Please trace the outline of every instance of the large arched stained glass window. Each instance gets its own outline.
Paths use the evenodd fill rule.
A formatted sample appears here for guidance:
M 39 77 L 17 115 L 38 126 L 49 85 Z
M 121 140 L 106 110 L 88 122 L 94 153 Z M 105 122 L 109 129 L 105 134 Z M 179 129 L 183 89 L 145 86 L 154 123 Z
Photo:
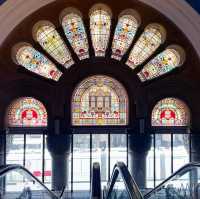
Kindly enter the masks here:
M 47 125 L 47 112 L 43 104 L 39 101 L 31 97 L 22 97 L 13 101 L 9 106 L 7 110 L 6 121 L 8 127 L 46 127 Z
M 128 121 L 128 99 L 127 94 L 125 90 L 119 82 L 109 77 L 105 76 L 92 76 L 81 82 L 73 94 L 72 101 L 72 125 L 78 126 L 82 126 L 115 125 L 127 125 Z
M 89 50 L 87 36 L 82 18 L 81 14 L 77 9 L 73 8 L 65 8 L 67 9 L 63 10 L 60 16 L 60 20 L 64 31 L 66 36 L 66 37 L 80 60 L 84 59 L 89 58 Z
M 185 55 L 184 51 L 181 47 L 173 45 L 174 46 L 170 46 L 165 50 L 159 54 L 148 63 L 144 67 L 138 74 L 139 77 L 141 81 L 143 81 L 150 80 L 163 75 L 170 72 L 171 71 L 180 66 L 184 63 L 185 59 Z
M 128 10 L 124 10 L 119 16 L 118 23 L 116 27 L 112 45 L 112 53 L 111 57 L 117 60 L 121 60 L 122 56 L 124 55 L 130 46 L 133 40 L 137 30 L 140 24 L 140 17 L 138 13 L 135 10 L 129 9 Z
M 28 70 L 39 75 L 52 80 L 58 81 L 62 74 L 50 60 L 41 53 L 32 47 L 30 44 L 26 43 L 19 43 L 13 47 L 12 53 L 13 59 L 15 62 L 15 63 L 24 67 Z
M 33 37 L 42 47 L 45 50 L 59 63 L 63 65 L 67 68 L 68 68 L 75 63 L 74 62 L 71 57 L 70 53 L 66 45 L 63 40 L 59 34 L 56 30 L 54 25 L 51 22 L 47 21 L 40 21 L 36 23 L 33 28 Z
M 108 44 L 110 36 L 111 21 L 112 13 L 111 11 L 106 5 L 102 4 L 96 4 L 96 5 L 92 7 L 89 14 L 90 20 L 90 31 L 93 47 L 95 52 L 95 56 L 105 56 L 105 54 Z
M 152 112 L 152 126 L 188 126 L 190 123 L 190 113 L 189 109 L 186 104 L 182 101 L 178 99 L 174 98 L 166 98 L 164 99 L 163 99 L 157 103 Z
M 136 43 L 131 51 L 131 52 L 127 61 L 126 64 L 133 69 L 134 69 L 139 65 L 141 64 L 150 57 L 161 44 L 164 43 L 164 42 L 166 38 L 166 32 L 164 28 L 159 24 L 153 23 L 155 24 L 150 24 L 146 27 L 144 31 Z

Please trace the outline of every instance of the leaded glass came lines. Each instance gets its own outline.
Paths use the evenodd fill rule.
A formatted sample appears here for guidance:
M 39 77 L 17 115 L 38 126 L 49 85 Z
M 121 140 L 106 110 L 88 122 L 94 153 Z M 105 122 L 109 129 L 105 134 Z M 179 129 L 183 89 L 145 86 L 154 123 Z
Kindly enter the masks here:
M 43 104 L 39 101 L 33 98 L 29 97 L 21 97 L 13 102 L 8 108 L 7 111 L 7 123 L 8 127 L 46 127 L 47 125 L 47 112 Z
M 188 126 L 190 122 L 190 112 L 188 108 L 185 103 L 178 99 L 174 98 L 167 98 L 163 99 L 157 103 L 152 112 L 152 126 Z
M 147 26 L 142 34 L 136 43 L 131 51 L 131 52 L 127 61 L 126 64 L 133 69 L 134 69 L 139 65 L 141 64 L 150 57 L 161 44 L 162 43 L 165 41 L 166 35 L 164 28 L 161 25 L 157 24 L 151 24 Z
M 130 12 L 130 14 L 125 14 L 120 17 L 118 23 L 116 27 L 112 45 L 112 55 L 111 57 L 117 60 L 121 60 L 122 57 L 126 52 L 130 46 L 133 40 L 139 25 L 139 22 L 137 18 L 136 19 L 134 15 L 131 15 L 131 11 L 134 13 L 136 12 L 134 10 L 126 10 Z
M 94 76 L 85 80 L 78 86 L 73 95 L 72 102 L 72 125 L 79 126 L 86 126 L 119 125 L 127 125 L 128 119 L 128 98 L 126 92 L 119 82 L 109 77 L 105 76 Z
M 172 48 L 168 48 L 159 54 L 148 63 L 147 63 L 141 71 L 137 74 L 140 79 L 142 82 L 153 79 L 157 77 L 161 76 L 173 70 L 177 67 L 181 65 L 184 59 L 181 55 L 177 50 Z
M 108 10 L 103 8 L 105 7 L 101 4 L 96 4 L 98 5 L 94 6 L 90 14 L 90 32 L 92 41 L 93 49 L 94 47 L 95 56 L 97 56 L 104 57 L 105 55 L 106 49 L 107 49 L 110 36 L 111 20 L 111 15 Z
M 28 44 L 19 44 L 19 47 L 16 47 L 16 51 L 13 56 L 17 63 L 18 64 L 24 67 L 28 70 L 46 78 L 58 81 L 62 74 L 51 61 L 38 51 Z
M 63 40 L 59 34 L 56 30 L 54 26 L 50 22 L 42 21 L 41 21 L 36 24 L 35 25 L 33 29 L 33 35 L 35 39 L 42 47 L 45 50 L 59 63 L 63 65 L 67 68 L 68 68 L 75 63 L 74 62 L 71 57 L 70 53 L 66 45 Z
M 60 14 L 63 15 L 61 19 L 61 23 L 66 36 L 66 37 L 80 60 L 84 59 L 89 58 L 89 50 L 87 37 L 85 29 L 84 24 L 81 17 L 78 13 L 73 13 L 77 11 L 74 8 L 71 12 L 70 9 L 70 8 L 65 10 Z

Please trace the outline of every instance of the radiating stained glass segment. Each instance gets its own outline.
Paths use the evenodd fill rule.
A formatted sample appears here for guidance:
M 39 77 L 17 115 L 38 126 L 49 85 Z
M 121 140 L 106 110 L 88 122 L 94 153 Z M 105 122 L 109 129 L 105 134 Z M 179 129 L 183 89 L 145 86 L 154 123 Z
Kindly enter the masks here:
M 45 50 L 59 63 L 63 65 L 67 68 L 68 68 L 75 63 L 74 62 L 66 45 L 63 40 L 59 34 L 56 30 L 54 26 L 54 25 L 49 22 L 43 21 L 36 23 L 33 29 L 33 35 L 35 39 L 42 47 Z
M 161 76 L 173 70 L 180 65 L 181 61 L 181 58 L 179 52 L 174 49 L 167 49 L 165 50 L 159 54 L 148 63 L 144 66 L 144 67 L 138 74 L 139 77 L 142 82 L 153 79 L 157 77 Z
M 158 24 L 151 24 L 147 26 L 142 34 L 136 43 L 131 51 L 131 52 L 127 61 L 126 64 L 133 69 L 134 69 L 139 65 L 141 64 L 150 57 L 161 44 L 162 43 L 165 41 L 166 34 L 164 28 Z
M 63 29 L 68 40 L 80 60 L 84 59 L 89 58 L 89 50 L 87 37 L 83 21 L 80 15 L 76 13 L 71 12 L 67 12 L 70 11 L 68 10 L 64 10 L 63 14 L 64 16 L 62 17 L 61 22 Z M 65 15 L 64 13 L 66 11 Z
M 29 97 L 21 97 L 13 102 L 8 108 L 7 111 L 7 125 L 10 127 L 46 127 L 47 125 L 47 112 L 43 104 L 39 101 L 33 98 Z
M 93 47 L 95 52 L 95 56 L 101 56 L 99 57 L 105 56 L 105 54 L 108 44 L 110 35 L 111 21 L 111 13 L 105 8 L 104 10 L 104 6 L 101 6 L 101 4 L 99 4 L 95 6 L 90 13 L 90 31 L 92 42 Z
M 178 99 L 174 98 L 165 98 L 157 103 L 152 112 L 152 126 L 188 126 L 190 122 L 190 113 L 189 109 L 185 103 Z
M 139 25 L 139 21 L 130 13 L 131 14 L 125 14 L 120 17 L 118 23 L 116 27 L 112 45 L 112 53 L 111 57 L 117 60 L 121 60 L 122 57 L 126 52 L 130 46 L 133 40 Z
M 81 125 L 85 126 L 112 125 L 126 125 L 128 116 L 128 98 L 126 92 L 120 83 L 113 79 L 109 77 L 105 76 L 93 76 L 83 81 L 74 92 L 72 100 L 72 124 L 76 126 L 80 126 Z
M 41 53 L 35 49 L 31 46 L 27 44 L 28 45 L 23 45 L 19 48 L 18 49 L 15 56 L 16 63 L 24 67 L 28 70 L 46 78 L 56 80 L 54 81 L 58 81 L 62 74 L 51 61 L 47 58 Z

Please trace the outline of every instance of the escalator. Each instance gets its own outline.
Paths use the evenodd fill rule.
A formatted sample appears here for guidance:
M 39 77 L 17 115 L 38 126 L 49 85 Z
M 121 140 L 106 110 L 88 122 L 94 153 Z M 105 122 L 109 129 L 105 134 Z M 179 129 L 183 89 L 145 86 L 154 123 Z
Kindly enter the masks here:
M 113 170 L 112 176 L 108 184 L 103 190 L 103 194 L 96 194 L 102 191 L 93 188 L 95 183 L 95 187 L 101 187 L 99 178 L 97 181 L 93 178 L 91 182 L 92 182 L 91 187 L 91 199 L 127 199 L 125 198 L 132 199 L 200 199 L 200 163 L 190 163 L 186 165 L 181 168 L 176 172 L 159 185 L 150 191 L 146 193 L 142 194 L 136 183 L 130 174 L 126 166 L 123 162 L 118 162 L 115 166 Z M 93 177 L 97 175 L 100 176 L 100 169 L 93 168 Z M 96 162 L 96 168 L 99 167 Z
M 130 174 L 126 165 L 122 162 L 118 162 L 114 167 L 111 179 L 108 183 L 107 186 L 103 187 L 103 192 L 101 185 L 101 179 L 100 166 L 98 163 L 94 163 L 92 173 L 91 188 L 90 195 L 90 199 L 200 199 L 200 163 L 190 163 L 184 166 L 172 175 L 159 185 L 147 193 L 143 193 L 138 187 L 135 181 Z M 25 168 L 19 165 L 6 165 L 4 166 L 0 166 L 0 199 L 58 199 L 62 197 L 56 195 L 51 191 Z M 65 198 L 71 198 L 70 196 Z
M 59 199 L 59 197 L 57 196 L 35 177 L 26 169 L 23 167 L 19 165 L 7 165 L 3 166 L 0 166 L 0 199 Z

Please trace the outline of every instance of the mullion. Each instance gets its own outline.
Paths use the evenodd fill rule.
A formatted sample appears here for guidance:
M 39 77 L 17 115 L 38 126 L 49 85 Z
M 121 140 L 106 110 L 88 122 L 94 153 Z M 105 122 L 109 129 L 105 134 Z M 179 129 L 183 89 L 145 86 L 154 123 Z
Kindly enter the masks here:
M 72 134 L 71 139 L 71 192 L 73 192 L 73 148 L 74 140 L 73 142 L 74 138 L 73 140 L 74 134 Z
M 26 160 L 26 133 L 23 134 L 24 138 L 24 145 L 23 158 L 23 165 L 25 168 Z
M 44 178 L 45 172 L 45 135 L 43 132 L 42 137 L 42 180 L 43 184 L 44 182 L 45 176 Z
M 109 181 L 111 176 L 110 175 L 110 165 L 111 167 L 110 162 L 110 156 L 111 158 L 110 150 L 111 152 L 110 146 L 111 148 L 110 141 L 110 132 L 108 135 L 108 179 Z
M 90 147 L 89 145 L 90 149 L 90 177 L 89 180 L 90 178 L 89 182 L 91 182 L 92 170 L 92 135 L 90 132 Z
M 173 142 L 174 138 L 173 140 L 174 136 L 174 135 L 175 134 L 171 133 L 171 174 L 172 174 L 174 169 L 173 168 L 174 163 L 173 165 L 174 157 L 173 159 L 174 155 L 174 152 L 173 147 L 174 149 L 173 145 L 174 146 Z

